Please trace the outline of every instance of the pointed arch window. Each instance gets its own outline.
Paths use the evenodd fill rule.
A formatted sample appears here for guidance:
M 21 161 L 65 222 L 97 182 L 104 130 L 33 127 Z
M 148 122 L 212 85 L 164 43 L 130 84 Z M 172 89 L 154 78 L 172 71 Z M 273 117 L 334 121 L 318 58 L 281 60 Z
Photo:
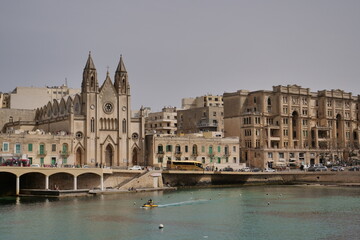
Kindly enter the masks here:
M 91 87 L 93 88 L 95 85 L 94 76 L 91 76 Z
M 91 132 L 95 132 L 95 127 L 94 116 L 91 120 L 90 126 L 91 128 Z
M 126 123 L 126 119 L 123 119 L 122 124 L 122 132 L 124 133 L 128 132 L 126 130 L 127 128 Z

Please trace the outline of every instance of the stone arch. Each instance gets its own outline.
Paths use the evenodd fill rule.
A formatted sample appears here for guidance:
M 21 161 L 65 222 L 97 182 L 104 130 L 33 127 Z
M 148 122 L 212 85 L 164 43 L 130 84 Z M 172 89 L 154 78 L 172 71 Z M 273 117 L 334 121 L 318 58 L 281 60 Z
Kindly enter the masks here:
M 80 115 L 81 113 L 81 100 L 79 95 L 76 95 L 74 99 L 74 112 L 76 115 Z
M 141 164 L 139 162 L 138 154 L 138 150 L 135 146 L 135 148 L 133 148 L 132 153 L 132 163 L 133 165 L 137 165 Z
M 72 109 L 71 109 L 73 102 L 72 98 L 70 97 L 69 96 L 66 102 L 66 107 L 67 113 L 71 113 Z
M 80 147 L 78 147 L 75 153 L 75 165 L 77 166 L 81 166 L 85 164 L 84 150 Z
M 66 104 L 64 98 L 62 98 L 59 105 L 59 113 L 60 113 L 59 115 L 61 116 L 65 114 L 66 110 Z
M 58 101 L 54 99 L 53 101 L 52 108 L 53 112 L 53 116 L 58 116 L 59 112 L 59 105 Z
M 106 166 L 110 166 L 110 167 L 114 165 L 114 149 L 112 145 L 110 144 L 108 144 L 105 149 L 105 161 L 104 161 Z

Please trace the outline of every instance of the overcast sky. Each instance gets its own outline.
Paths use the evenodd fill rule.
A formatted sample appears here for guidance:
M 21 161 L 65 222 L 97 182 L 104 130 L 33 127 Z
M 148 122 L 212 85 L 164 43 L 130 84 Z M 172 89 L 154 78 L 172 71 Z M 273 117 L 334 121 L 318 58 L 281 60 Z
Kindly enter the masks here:
M 121 53 L 123 55 L 131 86 L 132 106 L 134 110 L 144 106 L 151 107 L 154 112 L 165 106 L 181 106 L 181 98 L 211 94 L 220 95 L 226 92 L 234 92 L 240 89 L 255 90 L 271 90 L 274 85 L 297 84 L 315 91 L 327 89 L 341 89 L 356 95 L 360 94 L 360 1 L 304 0 L 300 1 L 284 0 L 245 1 L 237 0 L 180 0 L 106 1 L 88 0 L 66 1 L 34 0 L 28 1 L 0 0 L 0 72 L 1 84 L 0 91 L 8 92 L 19 86 L 29 86 L 40 87 L 62 85 L 67 77 L 69 87 L 80 88 L 82 79 L 82 72 L 90 50 L 97 69 L 99 84 L 104 82 L 108 65 L 112 80 Z

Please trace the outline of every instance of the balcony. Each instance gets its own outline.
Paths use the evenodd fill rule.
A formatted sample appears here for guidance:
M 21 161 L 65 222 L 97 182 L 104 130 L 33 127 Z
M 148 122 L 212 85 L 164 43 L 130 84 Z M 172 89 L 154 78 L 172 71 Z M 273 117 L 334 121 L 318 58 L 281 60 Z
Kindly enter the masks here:
M 38 151 L 37 154 L 39 157 L 43 157 L 47 155 L 47 151 L 43 150 L 44 151 Z
M 159 158 L 165 157 L 164 156 L 164 151 L 160 151 L 162 150 L 159 151 L 156 153 Z
M 180 151 L 176 151 L 175 153 L 175 157 L 178 158 L 180 158 L 182 154 L 182 152 Z
M 68 158 L 70 154 L 70 152 L 66 150 L 67 151 L 60 151 L 60 156 L 63 158 Z

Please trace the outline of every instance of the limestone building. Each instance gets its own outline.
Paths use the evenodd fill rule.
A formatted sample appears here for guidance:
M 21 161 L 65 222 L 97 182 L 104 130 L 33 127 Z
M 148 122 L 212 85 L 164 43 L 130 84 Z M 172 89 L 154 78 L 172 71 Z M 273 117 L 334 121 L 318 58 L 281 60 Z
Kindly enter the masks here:
M 37 130 L 39 131 L 15 131 L 11 134 L 7 133 L 0 134 L 1 151 L 0 152 L 0 163 L 9 158 L 20 158 L 25 157 L 29 159 L 31 164 L 38 164 L 41 166 L 61 166 L 74 165 L 74 157 L 71 151 L 73 144 L 73 137 L 62 132 L 50 136 L 43 131 Z
M 51 102 L 54 100 L 60 100 L 64 97 L 70 95 L 74 95 L 79 93 L 81 89 L 73 89 L 69 87 L 65 84 L 60 86 L 44 87 L 16 87 L 12 92 L 7 95 L 9 95 L 8 102 L 8 107 L 12 109 L 35 109 L 40 107 L 46 104 L 50 101 Z
M 80 93 L 73 96 L 66 96 L 58 100 L 54 99 L 42 107 L 37 109 L 33 121 L 24 121 L 8 122 L 5 126 L 6 132 L 17 131 L 33 131 L 38 129 L 46 133 L 50 138 L 60 132 L 65 132 L 66 135 L 71 135 L 73 140 L 69 147 L 70 156 L 74 161 L 70 164 L 81 165 L 100 165 L 114 167 L 126 167 L 130 165 L 144 165 L 144 149 L 145 121 L 141 110 L 138 118 L 131 117 L 131 108 L 130 87 L 128 79 L 128 74 L 123 61 L 122 56 L 115 73 L 114 84 L 110 78 L 109 73 L 107 73 L 105 80 L 99 88 L 97 72 L 90 53 L 84 69 Z M 44 163 L 52 161 L 44 155 Z
M 359 105 L 360 97 L 340 90 L 326 90 L 314 92 L 296 85 L 274 86 L 272 91 L 263 90 L 250 92 L 245 90 L 241 90 L 231 93 L 224 93 L 224 110 L 225 136 L 240 136 L 241 160 L 251 166 L 264 167 L 298 167 L 304 164 L 309 165 L 319 163 L 325 164 L 330 162 L 334 164 L 344 161 L 348 161 L 357 155 L 359 147 Z
M 0 93 L 0 109 L 6 108 L 10 108 L 10 95 L 7 93 Z
M 208 96 L 204 96 L 195 98 L 188 98 L 182 99 L 182 109 L 177 111 L 178 123 L 178 134 L 185 134 L 211 131 L 218 132 L 224 132 L 223 111 L 223 100 L 222 96 L 206 95 Z
M 234 137 L 228 138 L 216 137 L 210 133 L 206 133 L 202 134 L 190 134 L 183 136 L 172 136 L 150 135 L 146 135 L 146 159 L 148 159 L 150 165 L 156 167 L 166 167 L 167 160 L 193 160 L 202 162 L 204 166 L 213 169 L 218 168 L 219 170 L 229 166 L 235 169 L 239 169 L 244 167 L 239 160 L 239 137 Z
M 177 133 L 177 112 L 176 107 L 164 107 L 161 112 L 153 112 L 149 113 L 147 118 L 146 119 L 146 124 L 145 126 L 147 135 L 148 134 L 168 134 L 173 135 Z

